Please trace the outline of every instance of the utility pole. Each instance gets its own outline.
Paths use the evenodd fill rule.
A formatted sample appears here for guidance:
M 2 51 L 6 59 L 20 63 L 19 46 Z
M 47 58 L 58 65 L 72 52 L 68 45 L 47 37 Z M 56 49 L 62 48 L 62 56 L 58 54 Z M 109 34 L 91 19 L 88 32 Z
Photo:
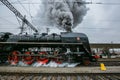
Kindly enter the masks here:
M 112 47 L 112 54 L 114 54 L 114 50 L 113 46 Z M 111 46 L 112 44 L 113 45 L 113 41 L 111 41 Z
M 24 25 L 25 25 L 24 19 L 22 22 L 22 26 L 19 28 L 21 29 L 20 33 L 21 35 L 24 31 L 25 29 Z M 23 17 L 26 18 L 26 16 Z
M 50 28 L 46 28 L 47 35 L 50 31 Z

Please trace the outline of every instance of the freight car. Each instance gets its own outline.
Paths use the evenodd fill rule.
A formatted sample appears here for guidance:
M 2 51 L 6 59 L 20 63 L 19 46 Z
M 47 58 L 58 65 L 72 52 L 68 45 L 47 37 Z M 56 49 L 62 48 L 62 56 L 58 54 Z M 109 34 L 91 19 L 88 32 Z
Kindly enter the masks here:
M 96 61 L 96 59 L 92 54 L 91 52 L 89 43 L 88 38 L 85 34 L 81 33 L 67 32 L 63 32 L 60 34 L 53 33 L 51 34 L 44 33 L 37 35 L 39 34 L 30 35 L 26 33 L 27 34 L 21 35 L 14 35 L 10 33 L 0 33 L 0 61 L 2 62 L 6 62 L 7 60 L 10 64 L 14 64 L 14 65 L 18 64 L 19 61 L 21 61 L 28 65 L 30 65 L 36 62 L 44 64 L 50 63 L 48 62 L 53 61 L 59 64 L 64 63 L 62 62 L 75 63 L 82 63 L 86 65 L 87 65 L 92 61 Z

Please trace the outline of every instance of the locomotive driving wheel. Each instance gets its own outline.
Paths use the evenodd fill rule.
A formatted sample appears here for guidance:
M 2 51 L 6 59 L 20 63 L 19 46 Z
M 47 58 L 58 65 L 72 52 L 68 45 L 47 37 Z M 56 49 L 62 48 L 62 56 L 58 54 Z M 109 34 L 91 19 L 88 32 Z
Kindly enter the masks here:
M 37 62 L 43 64 L 47 64 L 49 60 L 48 57 L 47 59 L 45 55 L 47 55 L 47 52 L 43 51 L 38 53 L 40 56 L 37 57 Z
M 34 62 L 34 57 L 31 55 L 34 54 L 34 53 L 27 51 L 26 53 L 25 51 L 25 56 L 22 57 L 22 60 L 25 64 L 30 65 Z
M 65 55 L 60 55 L 58 54 L 54 59 L 54 61 L 58 64 L 62 64 L 64 60 L 63 57 Z
M 17 65 L 17 64 L 19 61 L 18 53 L 19 54 L 21 53 L 18 51 L 13 51 L 13 53 L 12 51 L 8 57 L 8 60 L 11 65 Z
M 53 53 L 55 57 L 54 59 L 53 57 L 53 61 L 54 61 L 58 64 L 62 64 L 64 60 L 64 53 L 61 53 L 60 55 L 59 51 L 54 51 L 54 53 Z

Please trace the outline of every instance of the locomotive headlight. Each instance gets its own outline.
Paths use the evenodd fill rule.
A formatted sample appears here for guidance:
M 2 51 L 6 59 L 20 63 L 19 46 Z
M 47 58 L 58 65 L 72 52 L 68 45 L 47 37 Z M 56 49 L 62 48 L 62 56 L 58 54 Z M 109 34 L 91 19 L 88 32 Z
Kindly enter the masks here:
M 80 41 L 80 37 L 77 37 L 77 41 Z

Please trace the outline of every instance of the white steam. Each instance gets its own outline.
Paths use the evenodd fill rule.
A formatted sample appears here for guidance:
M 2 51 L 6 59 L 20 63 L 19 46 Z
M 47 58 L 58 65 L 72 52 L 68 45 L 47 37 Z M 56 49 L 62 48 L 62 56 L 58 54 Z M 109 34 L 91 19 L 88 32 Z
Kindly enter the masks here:
M 36 15 L 40 17 L 40 24 L 42 20 L 42 22 L 44 26 L 47 25 L 55 26 L 62 30 L 71 31 L 71 29 L 76 27 L 79 23 L 80 24 L 88 9 L 87 7 L 86 9 L 85 2 L 82 0 L 42 0 L 42 6 L 39 7 L 41 8 L 40 13 L 39 13 Z
M 15 65 L 20 66 L 26 66 L 39 67 L 75 67 L 79 64 L 81 63 L 72 63 L 64 62 L 60 64 L 59 64 L 54 61 L 50 61 L 49 63 L 45 64 L 37 62 L 33 63 L 32 65 L 28 65 L 21 61 L 20 60 L 18 64 Z M 12 65 L 12 64 L 11 63 L 11 65 Z

